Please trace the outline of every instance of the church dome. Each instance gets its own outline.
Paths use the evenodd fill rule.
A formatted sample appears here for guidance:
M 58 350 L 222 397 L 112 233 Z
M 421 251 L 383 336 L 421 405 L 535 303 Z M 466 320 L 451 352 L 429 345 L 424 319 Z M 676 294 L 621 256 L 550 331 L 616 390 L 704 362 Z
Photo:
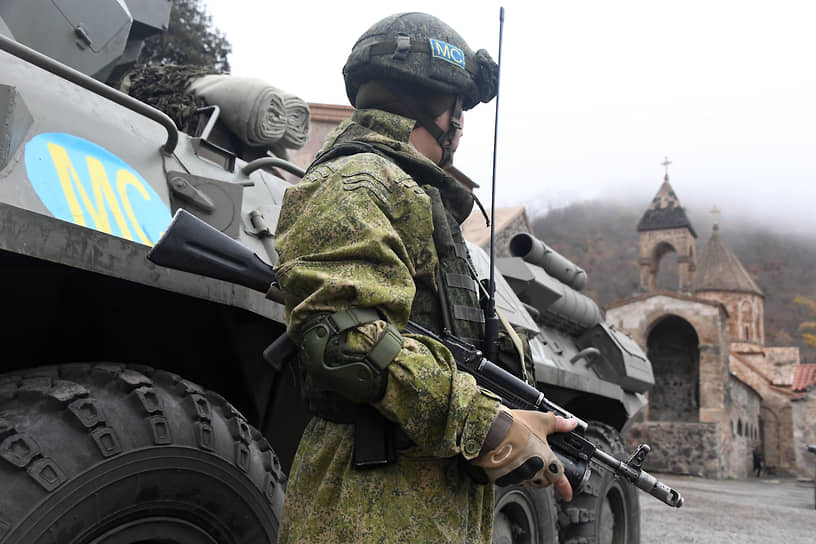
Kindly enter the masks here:
M 694 283 L 694 292 L 707 291 L 728 291 L 754 294 L 762 296 L 764 294 L 744 267 L 739 259 L 721 239 L 718 227 L 715 223 L 711 237 L 698 259 Z

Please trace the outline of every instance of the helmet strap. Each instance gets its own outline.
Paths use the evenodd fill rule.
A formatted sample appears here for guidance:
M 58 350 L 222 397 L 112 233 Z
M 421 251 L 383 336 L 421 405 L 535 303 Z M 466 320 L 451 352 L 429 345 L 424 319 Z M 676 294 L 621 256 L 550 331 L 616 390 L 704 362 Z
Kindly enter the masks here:
M 442 157 L 439 162 L 439 166 L 444 167 L 448 166 L 452 164 L 453 154 L 452 145 L 457 132 L 462 126 L 462 109 L 463 100 L 461 95 L 457 95 L 455 102 L 452 108 L 447 132 L 443 131 L 434 120 L 433 124 L 441 134 L 435 136 L 442 150 Z
M 457 95 L 451 109 L 450 119 L 447 131 L 443 130 L 425 107 L 411 95 L 392 85 L 387 85 L 388 89 L 398 98 L 406 113 L 428 131 L 437 142 L 442 150 L 442 156 L 437 164 L 443 168 L 452 164 L 453 152 L 452 147 L 457 131 L 462 127 L 463 99 L 461 95 Z
M 449 166 L 452 162 L 453 152 L 452 146 L 457 132 L 462 126 L 462 97 L 457 95 L 454 103 L 451 109 L 450 119 L 447 131 L 443 130 L 437 123 L 436 120 L 429 115 L 412 100 L 408 105 L 409 109 L 414 110 L 415 118 L 436 140 L 442 151 L 442 156 L 437 164 L 441 167 Z

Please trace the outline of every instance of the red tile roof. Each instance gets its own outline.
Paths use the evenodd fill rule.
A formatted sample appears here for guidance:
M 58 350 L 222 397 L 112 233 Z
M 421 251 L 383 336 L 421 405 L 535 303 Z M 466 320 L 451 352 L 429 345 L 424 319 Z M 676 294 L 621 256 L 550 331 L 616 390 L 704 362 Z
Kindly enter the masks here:
M 793 392 L 802 391 L 806 391 L 808 387 L 816 383 L 816 364 L 798 364 L 795 369 L 792 387 L 791 386 Z

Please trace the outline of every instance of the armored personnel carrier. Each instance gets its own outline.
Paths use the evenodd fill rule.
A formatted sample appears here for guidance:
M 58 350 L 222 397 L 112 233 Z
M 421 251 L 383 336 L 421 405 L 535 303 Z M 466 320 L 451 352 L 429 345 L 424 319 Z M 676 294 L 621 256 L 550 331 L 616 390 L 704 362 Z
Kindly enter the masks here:
M 0 338 L 5 351 L 0 373 L 0 544 L 258 543 L 275 541 L 288 468 L 307 417 L 286 361 L 264 362 L 262 350 L 285 331 L 283 307 L 244 287 L 153 265 L 145 257 L 181 207 L 275 264 L 273 235 L 283 194 L 288 185 L 272 167 L 298 172 L 296 167 L 273 157 L 255 158 L 230 145 L 217 107 L 202 110 L 200 128 L 186 134 L 165 114 L 102 83 L 134 61 L 142 39 L 167 27 L 169 0 L 113 0 L 94 2 L 59 0 L 6 0 L 0 4 L 0 283 L 4 312 Z M 626 454 L 619 434 L 638 411 L 653 380 L 649 361 L 632 341 L 609 325 L 594 302 L 579 292 L 585 273 L 524 233 L 512 241 L 513 258 L 500 261 L 497 304 L 512 323 L 530 336 L 530 367 L 518 370 L 548 397 L 591 423 L 587 436 L 618 458 Z M 585 490 L 570 503 L 558 504 L 551 492 L 514 487 L 497 489 L 495 542 L 638 543 L 639 507 L 635 489 L 595 469 Z M 488 275 L 485 255 L 472 247 L 481 274 Z

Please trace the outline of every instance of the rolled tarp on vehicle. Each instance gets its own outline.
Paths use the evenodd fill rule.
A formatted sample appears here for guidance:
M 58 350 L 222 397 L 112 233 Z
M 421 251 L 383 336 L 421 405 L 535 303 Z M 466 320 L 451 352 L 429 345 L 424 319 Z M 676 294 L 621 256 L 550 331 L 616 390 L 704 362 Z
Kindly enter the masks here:
M 258 78 L 211 74 L 191 80 L 188 91 L 201 97 L 210 105 L 218 105 L 221 111 L 221 118 L 230 130 L 249 146 L 258 147 L 266 147 L 275 144 L 292 149 L 303 147 L 309 135 L 310 118 L 308 105 L 301 99 Z

